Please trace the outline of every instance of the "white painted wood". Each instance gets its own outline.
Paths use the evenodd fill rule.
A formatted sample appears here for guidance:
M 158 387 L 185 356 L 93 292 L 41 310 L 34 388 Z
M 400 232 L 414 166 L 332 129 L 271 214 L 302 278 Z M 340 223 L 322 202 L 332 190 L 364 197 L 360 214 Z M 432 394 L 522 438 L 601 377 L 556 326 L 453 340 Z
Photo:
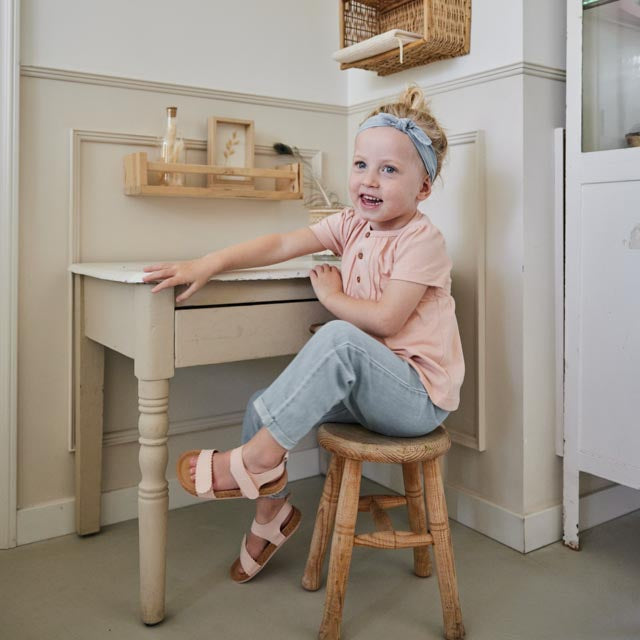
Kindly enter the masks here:
M 563 442 L 564 424 L 564 331 L 564 255 L 565 181 L 565 130 L 557 127 L 554 131 L 554 261 L 555 337 L 555 367 L 556 375 L 555 444 L 556 454 L 562 457 L 564 447 Z
M 636 294 L 640 264 L 640 243 L 636 246 L 635 237 L 640 231 L 640 149 L 636 148 L 582 153 L 582 4 L 580 0 L 567 0 L 567 112 L 566 237 L 565 361 L 564 484 L 564 542 L 573 549 L 579 547 L 579 472 L 583 471 L 640 489 L 640 454 L 637 406 L 638 390 L 637 373 L 640 368 L 640 339 L 638 335 L 639 300 Z
M 86 336 L 115 351 L 134 359 L 136 349 L 134 328 L 135 324 L 135 296 L 136 286 L 119 284 L 113 281 L 103 280 L 92 277 L 76 275 L 76 278 L 81 278 L 83 282 L 84 331 Z
M 176 309 L 187 307 L 212 306 L 229 304 L 253 303 L 302 300 L 316 300 L 316 295 L 309 279 L 305 278 L 287 278 L 266 280 L 262 279 L 253 281 L 245 280 L 230 281 L 212 280 L 204 287 L 196 292 L 188 299 L 182 302 L 176 302 Z M 180 290 L 176 288 L 176 293 Z
M 146 380 L 139 378 L 139 416 L 140 447 L 139 458 L 141 478 L 138 490 L 139 545 L 140 553 L 140 603 L 142 620 L 146 624 L 156 624 L 164 619 L 165 610 L 166 558 L 168 496 L 168 484 L 165 476 L 168 458 L 168 416 L 169 380 Z
M 170 287 L 154 294 L 151 285 L 134 286 L 134 309 L 135 313 L 133 329 L 135 333 L 135 355 L 134 370 L 136 377 L 140 380 L 161 380 L 173 377 L 175 357 L 174 348 L 174 292 Z
M 72 444 L 76 447 L 75 466 L 76 503 L 76 530 L 79 535 L 86 535 L 96 533 L 100 530 L 100 500 L 102 477 L 103 398 L 104 378 L 104 346 L 88 338 L 85 333 L 83 284 L 86 278 L 76 275 L 74 285 L 74 324 L 75 328 L 73 346 L 74 359 L 73 368 L 74 397 L 73 418 L 75 440 Z
M 303 278 L 308 278 L 310 270 L 319 262 L 311 258 L 299 258 L 274 265 L 226 272 L 215 275 L 211 280 L 224 282 L 231 281 L 235 282 L 240 281 Z M 128 262 L 126 263 L 74 263 L 69 266 L 69 270 L 74 273 L 90 276 L 99 279 L 125 283 L 142 283 L 145 275 L 143 269 L 148 263 Z
M 175 314 L 175 367 L 183 367 L 285 355 L 296 353 L 310 338 L 309 328 L 312 324 L 330 321 L 334 317 L 317 301 L 298 302 L 177 310 Z
M 0 0 L 0 343 L 2 347 L 0 351 L 0 549 L 16 546 L 17 462 L 17 357 L 18 307 L 18 244 L 19 211 L 18 207 L 19 107 L 20 0 Z
M 167 487 L 169 379 L 174 376 L 174 364 L 207 364 L 296 352 L 309 337 L 308 325 L 328 320 L 332 316 L 316 301 L 281 302 L 274 304 L 234 304 L 233 291 L 243 300 L 257 295 L 256 282 L 272 282 L 278 285 L 270 293 L 282 296 L 296 276 L 308 275 L 309 263 L 303 263 L 302 273 L 299 266 L 234 274 L 230 280 L 208 283 L 204 289 L 211 289 L 202 299 L 215 300 L 215 285 L 221 285 L 226 303 L 217 307 L 176 309 L 173 287 L 152 294 L 153 285 L 141 283 L 140 265 L 71 266 L 70 270 L 81 285 L 76 287 L 74 331 L 76 335 L 76 387 L 80 389 L 77 414 L 80 421 L 86 415 L 88 424 L 79 425 L 78 432 L 82 437 L 98 418 L 102 408 L 101 398 L 103 367 L 101 351 L 94 349 L 93 340 L 133 358 L 139 391 L 139 462 L 141 474 L 138 505 L 140 549 L 140 592 L 142 621 L 153 625 L 164 619 L 168 491 Z M 99 483 L 102 434 L 99 425 L 88 439 L 78 438 L 77 460 L 93 459 L 93 481 L 86 487 L 86 466 L 78 465 L 78 519 L 94 532 L 99 526 Z M 131 273 L 137 274 L 138 283 L 131 283 Z M 250 291 L 248 296 L 241 294 L 243 285 Z M 184 349 L 184 344 L 194 347 L 190 353 Z M 274 279 L 282 275 L 283 270 L 288 280 Z M 87 504 L 86 497 L 93 498 L 93 504 Z M 88 441 L 89 451 L 81 449 Z M 299 294 L 302 287 L 292 286 Z M 263 344 L 270 345 L 265 353 Z

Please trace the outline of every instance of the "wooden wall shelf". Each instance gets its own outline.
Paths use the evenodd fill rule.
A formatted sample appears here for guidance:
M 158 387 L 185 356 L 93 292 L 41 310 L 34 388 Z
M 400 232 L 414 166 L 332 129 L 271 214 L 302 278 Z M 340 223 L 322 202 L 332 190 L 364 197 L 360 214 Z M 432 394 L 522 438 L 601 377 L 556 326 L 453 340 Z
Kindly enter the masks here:
M 398 47 L 390 51 L 355 61 L 341 64 L 340 69 L 357 68 L 374 71 L 383 76 L 440 60 L 468 54 L 470 49 L 471 11 L 471 0 L 341 0 L 340 27 L 341 48 L 345 48 L 365 41 L 389 30 L 398 29 L 423 35 L 423 39 L 404 45 L 402 63 Z
M 149 162 L 145 151 L 126 155 L 124 161 L 125 183 L 124 190 L 126 195 L 139 196 L 189 197 L 210 198 L 246 198 L 272 200 L 290 200 L 303 198 L 302 183 L 303 185 L 302 165 L 298 163 L 283 165 L 272 169 L 258 168 L 233 168 L 210 165 L 182 164 L 172 164 L 160 162 Z M 223 176 L 239 176 L 253 178 L 269 178 L 275 180 L 275 190 L 256 189 L 253 184 L 249 185 L 229 181 L 229 186 L 176 186 L 169 186 L 161 184 L 154 184 L 149 178 L 150 171 L 159 174 L 172 173 Z

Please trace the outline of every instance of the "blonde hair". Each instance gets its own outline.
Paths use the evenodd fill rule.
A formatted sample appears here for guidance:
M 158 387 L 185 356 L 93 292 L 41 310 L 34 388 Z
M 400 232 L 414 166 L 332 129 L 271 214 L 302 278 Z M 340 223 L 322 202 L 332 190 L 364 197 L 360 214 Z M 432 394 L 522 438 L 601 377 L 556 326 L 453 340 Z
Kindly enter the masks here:
M 428 103 L 422 91 L 416 84 L 408 86 L 395 102 L 382 105 L 369 113 L 365 120 L 380 113 L 386 113 L 399 118 L 410 118 L 428 135 L 432 142 L 432 147 L 437 157 L 437 167 L 434 182 L 439 174 L 448 149 L 448 142 L 445 132 L 432 114 Z

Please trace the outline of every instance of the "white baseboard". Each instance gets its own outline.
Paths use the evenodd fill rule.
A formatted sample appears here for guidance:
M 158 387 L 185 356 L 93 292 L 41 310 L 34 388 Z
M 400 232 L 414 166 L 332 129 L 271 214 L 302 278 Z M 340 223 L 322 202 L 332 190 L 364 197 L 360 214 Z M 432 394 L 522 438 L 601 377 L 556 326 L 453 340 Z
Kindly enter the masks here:
M 75 498 L 68 498 L 22 509 L 17 512 L 17 545 L 23 545 L 69 534 L 75 532 Z M 137 518 L 137 487 L 131 487 L 102 494 L 102 504 L 101 522 L 102 526 Z M 290 455 L 287 469 L 290 482 L 317 475 L 320 471 L 318 447 L 306 450 L 294 452 Z M 198 503 L 200 500 L 190 495 L 182 489 L 176 479 L 170 479 L 169 484 L 169 510 L 176 509 Z
M 562 503 L 528 515 L 518 514 L 459 488 L 446 485 L 445 490 L 449 516 L 454 520 L 523 553 L 529 552 L 562 539 Z M 580 498 L 580 532 L 636 510 L 640 508 L 640 491 L 619 485 L 614 485 Z M 399 492 L 403 491 L 401 473 L 396 475 L 394 466 L 400 469 L 399 465 L 369 465 L 365 463 L 363 469 L 365 477 Z

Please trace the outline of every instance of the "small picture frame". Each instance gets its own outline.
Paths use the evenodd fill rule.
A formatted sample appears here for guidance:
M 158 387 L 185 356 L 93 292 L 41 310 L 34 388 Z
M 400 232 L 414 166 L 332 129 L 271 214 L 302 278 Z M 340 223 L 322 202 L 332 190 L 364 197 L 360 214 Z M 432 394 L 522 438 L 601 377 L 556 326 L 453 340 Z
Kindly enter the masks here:
M 210 165 L 238 168 L 254 168 L 254 121 L 214 117 L 209 117 L 208 122 L 207 162 Z M 207 179 L 207 186 L 213 187 L 220 186 L 227 188 L 253 188 L 254 184 L 253 178 L 245 176 L 231 176 L 209 175 Z

